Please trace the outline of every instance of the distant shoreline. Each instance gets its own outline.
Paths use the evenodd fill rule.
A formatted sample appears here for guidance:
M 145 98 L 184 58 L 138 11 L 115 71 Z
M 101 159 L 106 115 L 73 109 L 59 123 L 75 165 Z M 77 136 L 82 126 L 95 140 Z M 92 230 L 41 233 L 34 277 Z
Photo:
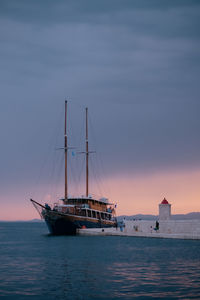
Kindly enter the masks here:
M 40 223 L 45 221 L 41 219 L 34 219 L 32 220 L 0 220 L 0 222 L 7 222 L 5 223 L 12 222 L 24 222 L 39 223 Z
M 133 219 L 142 220 L 156 220 L 158 219 L 158 215 L 144 214 L 138 214 L 134 215 L 123 215 L 117 216 L 118 221 L 123 220 L 124 218 L 127 220 L 135 220 Z M 171 215 L 171 220 L 189 220 L 200 219 L 200 212 L 189 212 L 191 213 L 183 214 L 177 214 Z M 44 220 L 40 219 L 34 219 L 30 220 L 0 220 L 0 222 L 24 222 L 39 223 L 44 222 Z

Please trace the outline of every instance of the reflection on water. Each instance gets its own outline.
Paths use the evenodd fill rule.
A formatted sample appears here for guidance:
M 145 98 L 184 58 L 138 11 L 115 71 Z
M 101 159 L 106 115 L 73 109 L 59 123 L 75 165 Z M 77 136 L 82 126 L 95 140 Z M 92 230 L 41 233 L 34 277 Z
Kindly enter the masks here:
M 186 294 L 189 297 L 196 296 L 197 298 L 200 297 L 200 282 L 199 278 L 200 272 L 200 262 L 192 263 L 183 262 L 182 264 L 178 265 L 174 262 L 170 262 L 168 265 L 166 261 L 166 265 L 162 267 L 158 264 L 153 263 L 143 266 L 133 263 L 134 264 L 122 263 L 117 263 L 110 267 L 112 275 L 111 282 L 116 283 L 121 285 L 121 291 L 115 291 L 115 296 L 118 297 L 119 295 L 124 296 L 128 294 L 134 297 L 142 296 L 145 297 L 159 296 L 160 297 L 174 297 L 178 298 L 182 296 L 184 298 Z
M 29 223 L 1 223 L 0 242 L 0 295 L 22 299 L 27 296 L 34 296 L 38 299 L 128 299 L 136 298 L 187 299 L 200 299 L 200 241 L 172 240 L 125 237 L 56 237 L 48 236 L 45 224 Z

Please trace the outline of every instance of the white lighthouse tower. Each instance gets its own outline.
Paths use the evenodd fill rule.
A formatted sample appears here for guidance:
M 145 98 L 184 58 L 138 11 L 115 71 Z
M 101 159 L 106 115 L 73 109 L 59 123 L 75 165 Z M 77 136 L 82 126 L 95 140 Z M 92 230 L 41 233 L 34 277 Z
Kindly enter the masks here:
M 169 202 L 164 198 L 162 202 L 159 205 L 159 220 L 170 220 L 171 216 L 171 204 L 169 204 Z

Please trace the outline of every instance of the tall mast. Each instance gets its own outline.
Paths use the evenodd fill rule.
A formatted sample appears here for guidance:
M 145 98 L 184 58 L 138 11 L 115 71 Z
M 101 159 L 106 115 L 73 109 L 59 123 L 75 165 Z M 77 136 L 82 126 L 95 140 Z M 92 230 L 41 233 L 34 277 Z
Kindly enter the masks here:
M 86 155 L 86 197 L 88 197 L 88 188 L 89 184 L 88 179 L 89 175 L 88 160 L 89 156 L 88 141 L 88 109 L 86 106 L 86 153 L 85 151 Z
M 65 193 L 64 202 L 67 202 L 68 194 L 67 176 L 67 149 L 68 151 L 67 144 L 67 102 L 65 99 L 65 117 L 64 132 L 64 143 L 65 159 Z

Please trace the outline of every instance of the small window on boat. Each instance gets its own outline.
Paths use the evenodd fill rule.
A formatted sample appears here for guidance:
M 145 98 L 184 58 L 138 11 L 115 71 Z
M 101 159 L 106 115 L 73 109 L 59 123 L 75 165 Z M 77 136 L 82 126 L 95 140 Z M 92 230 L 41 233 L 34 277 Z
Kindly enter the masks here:
M 97 212 L 97 213 L 97 217 L 99 220 L 100 216 L 99 212 Z
M 104 213 L 101 213 L 101 218 L 104 219 Z
M 88 217 L 91 217 L 91 211 L 89 210 L 86 212 L 88 213 Z
M 82 210 L 82 216 L 86 216 L 86 210 Z
M 96 212 L 94 211 L 92 211 L 92 217 L 95 218 L 96 218 Z

